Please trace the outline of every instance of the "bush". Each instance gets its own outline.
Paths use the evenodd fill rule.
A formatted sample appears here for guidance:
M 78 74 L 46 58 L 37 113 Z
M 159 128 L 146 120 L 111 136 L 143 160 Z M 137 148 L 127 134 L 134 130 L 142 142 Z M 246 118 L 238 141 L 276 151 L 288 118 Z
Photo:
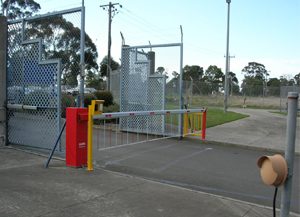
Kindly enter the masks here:
M 115 104 L 108 106 L 103 108 L 103 113 L 108 113 L 119 112 L 120 110 L 120 109 L 119 105 L 115 103 Z
M 95 98 L 99 100 L 104 100 L 104 106 L 109 106 L 114 104 L 113 101 L 113 96 L 111 92 L 107 91 L 98 91 L 93 94 L 97 97 Z
M 85 94 L 84 97 L 84 107 L 86 107 L 87 108 L 90 104 L 91 106 L 91 101 L 94 100 L 96 100 L 97 99 L 95 95 L 93 94 Z
M 61 117 L 64 118 L 66 117 L 66 108 L 69 107 L 74 107 L 76 106 L 75 99 L 72 95 L 66 94 L 62 94 L 61 101 Z

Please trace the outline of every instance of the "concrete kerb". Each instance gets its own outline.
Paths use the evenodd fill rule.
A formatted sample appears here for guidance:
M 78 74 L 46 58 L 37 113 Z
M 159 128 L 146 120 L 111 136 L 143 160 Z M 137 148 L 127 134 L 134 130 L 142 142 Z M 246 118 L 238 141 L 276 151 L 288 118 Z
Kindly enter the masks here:
M 201 144 L 210 145 L 222 146 L 226 146 L 237 147 L 249 150 L 255 150 L 269 152 L 276 154 L 274 153 L 279 153 L 284 155 L 284 150 L 272 148 L 261 147 L 245 145 L 241 144 L 230 143 L 226 142 L 222 142 L 210 140 L 199 140 L 200 145 Z M 300 154 L 299 152 L 295 152 L 296 157 L 297 156 L 300 156 Z

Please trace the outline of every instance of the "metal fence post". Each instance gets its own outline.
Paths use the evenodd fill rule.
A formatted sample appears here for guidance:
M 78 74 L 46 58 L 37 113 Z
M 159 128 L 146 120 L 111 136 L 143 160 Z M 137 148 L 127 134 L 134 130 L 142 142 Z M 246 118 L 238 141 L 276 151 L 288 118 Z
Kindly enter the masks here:
M 289 216 L 290 206 L 292 187 L 293 167 L 294 163 L 295 148 L 296 130 L 297 115 L 298 99 L 299 96 L 297 92 L 289 92 L 288 95 L 288 106 L 287 127 L 287 140 L 286 138 L 287 144 L 285 152 L 285 158 L 287 162 L 288 170 L 288 174 L 287 179 L 283 187 L 283 190 L 281 200 L 281 208 L 280 217 L 287 217 Z
M 80 97 L 80 106 L 83 107 L 84 107 L 84 85 L 85 67 L 85 11 L 84 0 L 82 0 L 82 4 L 81 19 L 81 28 L 80 45 L 80 67 L 81 70 L 80 75 L 80 91 L 79 89 Z
M 184 104 L 183 93 L 183 82 L 182 84 L 183 76 L 183 33 L 182 28 L 180 25 L 181 31 L 181 36 L 180 53 L 180 79 L 179 83 L 180 95 L 180 109 L 183 109 L 184 107 L 183 102 Z M 183 115 L 180 115 L 179 118 L 179 125 L 180 139 L 184 138 L 183 137 Z
M 2 16 L 0 16 L 0 26 L 2 26 L 0 32 L 0 64 L 1 62 L 0 66 L 0 146 L 2 140 L 5 145 L 6 143 L 6 128 L 7 124 L 6 119 L 7 121 L 6 108 L 5 110 L 6 104 L 6 61 L 7 41 L 7 22 L 6 17 Z

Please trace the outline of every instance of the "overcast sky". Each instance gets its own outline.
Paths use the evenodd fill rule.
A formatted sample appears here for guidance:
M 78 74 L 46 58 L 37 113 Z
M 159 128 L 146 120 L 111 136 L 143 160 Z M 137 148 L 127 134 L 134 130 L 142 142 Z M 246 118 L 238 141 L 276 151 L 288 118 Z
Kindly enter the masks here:
M 178 26 L 182 25 L 184 37 L 184 65 L 200 65 L 205 69 L 210 65 L 216 65 L 225 71 L 226 34 L 227 16 L 227 5 L 225 0 L 187 0 L 183 1 L 165 0 L 119 0 L 111 3 L 120 3 L 124 7 L 118 8 L 119 13 L 114 16 L 112 26 L 112 55 L 115 60 L 119 60 L 121 51 L 121 43 L 120 30 L 125 37 L 126 44 L 133 45 L 143 45 L 149 42 L 156 44 L 180 42 L 180 30 Z M 231 58 L 231 71 L 237 74 L 240 81 L 244 76 L 241 72 L 242 68 L 252 61 L 264 64 L 271 77 L 278 77 L 282 75 L 293 76 L 300 72 L 300 0 L 281 1 L 277 0 L 232 0 L 230 22 L 230 54 L 236 58 Z M 100 58 L 99 62 L 107 53 L 107 46 L 108 18 L 107 11 L 102 10 L 99 6 L 108 3 L 108 1 L 90 0 L 85 0 L 86 10 L 86 31 L 97 45 Z M 157 63 L 166 68 L 170 73 L 174 70 L 178 71 L 178 61 L 179 50 L 174 49 L 158 50 Z M 42 6 L 42 13 L 80 6 L 82 0 L 36 0 Z

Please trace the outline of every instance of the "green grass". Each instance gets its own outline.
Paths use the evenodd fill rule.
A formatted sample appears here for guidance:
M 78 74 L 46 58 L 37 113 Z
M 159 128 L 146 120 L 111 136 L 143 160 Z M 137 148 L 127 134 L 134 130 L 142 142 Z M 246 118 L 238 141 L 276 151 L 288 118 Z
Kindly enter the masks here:
M 229 112 L 225 113 L 222 109 L 214 108 L 208 108 L 207 113 L 207 128 L 219 125 L 237 120 L 247 117 L 249 116 L 247 115 L 241 114 L 239 113 L 227 111 Z
M 246 115 L 234 112 L 229 111 L 226 113 L 224 113 L 224 110 L 219 108 L 209 107 L 207 111 L 207 128 L 212 127 L 226 123 L 241 119 L 247 117 L 249 117 L 249 115 Z M 174 106 L 168 105 L 168 108 L 166 109 L 178 109 L 178 106 Z M 176 119 L 172 119 L 172 123 L 175 125 L 179 124 L 178 123 L 178 120 Z M 167 122 L 169 123 L 170 121 L 167 117 Z

